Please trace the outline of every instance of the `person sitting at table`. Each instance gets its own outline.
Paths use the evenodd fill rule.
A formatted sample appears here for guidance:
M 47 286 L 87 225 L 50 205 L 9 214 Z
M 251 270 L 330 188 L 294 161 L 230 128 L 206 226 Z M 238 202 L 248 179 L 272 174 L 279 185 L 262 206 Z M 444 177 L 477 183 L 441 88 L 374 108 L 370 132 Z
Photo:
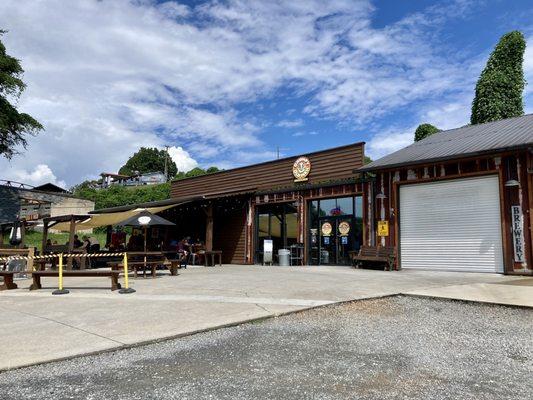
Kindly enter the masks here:
M 178 253 L 180 253 L 186 256 L 190 253 L 189 252 L 190 245 L 187 237 L 185 237 L 177 243 L 177 247 Z
M 82 240 L 81 242 L 78 236 L 79 235 L 74 235 L 74 239 L 73 244 L 74 248 L 79 248 L 83 246 Z M 69 244 L 67 241 L 67 245 Z

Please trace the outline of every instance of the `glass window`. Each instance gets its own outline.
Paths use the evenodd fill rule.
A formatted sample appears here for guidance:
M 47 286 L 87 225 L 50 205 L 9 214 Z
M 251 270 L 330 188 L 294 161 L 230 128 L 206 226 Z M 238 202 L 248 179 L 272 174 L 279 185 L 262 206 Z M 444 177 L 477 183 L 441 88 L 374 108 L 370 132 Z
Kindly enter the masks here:
M 270 236 L 269 229 L 269 214 L 259 214 L 258 219 L 258 236 L 261 238 Z
M 355 216 L 359 218 L 361 218 L 363 217 L 363 213 L 362 196 L 356 196 L 355 199 Z
M 326 216 L 336 215 L 337 209 L 336 199 L 323 199 L 325 200 L 320 200 L 320 215 L 321 217 Z
M 353 197 L 346 197 L 342 198 L 338 198 L 337 201 L 337 209 L 338 209 L 340 213 L 339 215 L 352 215 L 353 213 Z

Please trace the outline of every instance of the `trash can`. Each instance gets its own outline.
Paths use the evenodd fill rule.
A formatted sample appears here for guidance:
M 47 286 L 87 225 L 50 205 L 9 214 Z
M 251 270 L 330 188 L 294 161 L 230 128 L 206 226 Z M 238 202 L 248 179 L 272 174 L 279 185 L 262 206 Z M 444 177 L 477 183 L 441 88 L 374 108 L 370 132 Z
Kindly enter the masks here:
M 279 249 L 278 252 L 278 261 L 280 266 L 289 266 L 290 264 L 290 250 L 288 249 Z

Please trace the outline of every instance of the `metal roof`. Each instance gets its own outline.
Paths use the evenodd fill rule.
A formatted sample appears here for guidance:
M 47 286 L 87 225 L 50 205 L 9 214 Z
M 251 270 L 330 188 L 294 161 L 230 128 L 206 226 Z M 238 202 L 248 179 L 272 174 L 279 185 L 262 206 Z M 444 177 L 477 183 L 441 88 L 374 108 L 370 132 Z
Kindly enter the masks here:
M 439 132 L 422 140 L 370 163 L 359 169 L 360 172 L 396 167 L 404 165 L 418 164 L 426 162 L 433 162 L 476 155 L 526 147 L 533 144 L 533 113 L 528 115 L 475 125 L 471 125 Z

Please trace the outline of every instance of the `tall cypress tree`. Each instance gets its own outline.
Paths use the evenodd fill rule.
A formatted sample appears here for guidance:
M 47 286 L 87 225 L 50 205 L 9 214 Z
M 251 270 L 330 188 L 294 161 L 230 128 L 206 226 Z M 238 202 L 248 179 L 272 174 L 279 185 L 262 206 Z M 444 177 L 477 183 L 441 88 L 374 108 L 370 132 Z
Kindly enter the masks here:
M 19 113 L 15 107 L 10 102 L 11 99 L 17 100 L 26 87 L 21 78 L 24 71 L 21 66 L 19 60 L 10 56 L 6 52 L 6 48 L 0 40 L 0 156 L 10 158 L 17 153 L 16 146 L 21 145 L 26 148 L 26 134 L 35 134 L 43 128 L 40 123 L 29 115 L 24 113 Z M 6 32 L 0 29 L 0 37 Z
M 511 117 L 523 115 L 524 109 L 522 93 L 525 85 L 523 70 L 523 61 L 526 44 L 523 34 L 517 30 L 503 35 L 490 57 L 476 85 L 475 94 L 472 106 L 471 123 L 476 124 L 498 120 Z

